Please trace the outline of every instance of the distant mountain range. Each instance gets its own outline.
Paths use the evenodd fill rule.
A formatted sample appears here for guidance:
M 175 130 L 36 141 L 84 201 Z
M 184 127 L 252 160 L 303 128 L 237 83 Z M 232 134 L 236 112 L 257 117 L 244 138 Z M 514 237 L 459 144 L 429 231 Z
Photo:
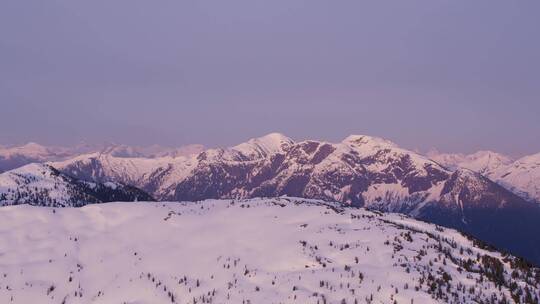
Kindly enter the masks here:
M 188 145 L 176 148 L 166 147 L 155 145 L 145 147 L 116 144 L 111 143 L 98 145 L 92 145 L 83 143 L 72 147 L 46 146 L 31 142 L 21 146 L 0 146 L 0 173 L 6 171 L 17 168 L 30 163 L 40 163 L 64 160 L 88 153 L 99 153 L 111 155 L 117 157 L 142 157 L 147 158 L 164 157 L 168 156 L 173 157 L 185 156 L 199 153 L 205 149 L 202 145 Z
M 107 144 L 93 145 L 82 143 L 72 147 L 45 146 L 35 143 L 29 143 L 22 146 L 0 146 L 0 173 L 9 170 L 31 163 L 56 162 L 76 158 L 80 156 L 89 158 L 96 155 L 100 155 L 105 158 L 109 157 L 120 158 L 131 158 L 136 163 L 141 159 L 148 158 L 152 159 L 169 157 L 174 158 L 197 155 L 206 149 L 201 145 L 189 145 L 173 148 L 156 145 L 148 146 L 131 146 L 120 144 Z M 469 155 L 456 153 L 441 153 L 436 150 L 426 152 L 426 157 L 437 162 L 444 167 L 452 171 L 461 168 L 472 170 L 487 177 L 520 196 L 526 200 L 540 202 L 540 153 L 523 157 L 516 160 L 508 156 L 493 151 L 480 151 Z M 183 161 L 161 160 L 166 162 L 177 163 Z M 245 142 L 244 146 L 250 144 Z
M 64 174 L 78 180 L 96 183 L 114 182 L 139 188 L 161 201 L 192 201 L 208 199 L 241 199 L 259 197 L 289 196 L 340 202 L 347 205 L 389 212 L 399 212 L 427 221 L 458 229 L 540 264 L 540 208 L 538 202 L 538 175 L 540 170 L 534 156 L 514 161 L 505 156 L 491 152 L 481 152 L 470 155 L 430 153 L 426 156 L 403 148 L 385 139 L 362 135 L 352 135 L 338 143 L 308 140 L 296 142 L 281 134 L 274 133 L 228 148 L 210 149 L 195 153 L 142 157 L 131 149 L 125 147 L 78 155 L 64 160 L 48 162 Z

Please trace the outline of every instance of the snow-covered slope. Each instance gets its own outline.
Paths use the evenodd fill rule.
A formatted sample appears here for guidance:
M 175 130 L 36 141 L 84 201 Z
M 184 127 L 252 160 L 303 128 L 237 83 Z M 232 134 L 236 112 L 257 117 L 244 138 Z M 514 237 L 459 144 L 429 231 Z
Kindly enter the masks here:
M 131 186 L 127 186 L 112 182 L 108 182 L 104 184 L 77 180 L 68 176 L 45 164 L 31 164 L 0 174 L 0 206 L 7 205 L 29 204 L 33 205 L 61 207 L 66 206 L 80 206 L 92 203 L 100 203 L 114 201 L 123 201 L 152 200 L 150 196 L 142 191 Z
M 87 206 L 77 209 L 59 209 L 18 206 L 0 208 L 0 303 L 97 303 L 350 303 L 537 303 L 539 295 L 539 270 L 518 259 L 490 250 L 454 231 L 396 215 L 384 215 L 359 209 L 343 209 L 332 203 L 283 198 L 242 201 L 207 201 L 196 203 L 114 203 Z

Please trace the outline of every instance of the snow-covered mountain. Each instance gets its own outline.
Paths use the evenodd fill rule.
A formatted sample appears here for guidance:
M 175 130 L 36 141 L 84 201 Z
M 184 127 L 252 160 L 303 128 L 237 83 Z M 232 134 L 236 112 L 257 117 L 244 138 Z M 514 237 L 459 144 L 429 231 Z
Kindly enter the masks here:
M 37 162 L 42 162 L 59 160 L 68 158 L 74 156 L 63 148 L 55 147 L 46 147 L 32 142 L 22 146 L 8 147 L 0 147 L 0 173 L 9 170 L 20 167 L 27 164 Z
M 540 203 L 540 153 L 523 157 L 515 161 L 504 155 L 489 151 L 481 151 L 470 155 L 438 153 L 436 150 L 426 154 L 431 158 L 444 166 L 453 170 L 460 168 L 466 168 L 482 174 L 523 198 L 527 200 Z
M 395 214 L 381 214 L 360 209 L 342 208 L 335 203 L 289 198 L 275 198 L 244 201 L 207 201 L 196 203 L 114 203 L 87 206 L 75 209 L 57 209 L 26 206 L 0 207 L 0 243 L 5 245 L 0 251 L 0 303 L 230 303 L 518 303 L 539 303 L 540 270 L 515 257 L 498 252 L 457 232 Z
M 514 162 L 491 173 L 489 177 L 509 189 L 528 200 L 540 203 L 540 153 L 521 158 Z
M 114 201 L 123 201 L 152 200 L 151 196 L 140 190 L 132 186 L 126 186 L 118 183 L 108 182 L 103 184 L 99 183 L 77 180 L 62 173 L 48 165 L 42 164 L 30 164 L 0 174 L 0 206 L 24 204 L 59 207 L 72 206 L 78 207 L 88 204 L 100 203 Z
M 151 159 L 115 157 L 108 153 L 96 153 L 82 156 L 62 162 L 50 163 L 55 167 L 75 177 L 96 181 L 119 181 L 133 184 L 146 190 L 163 200 L 180 200 L 214 198 L 206 191 L 215 192 L 220 196 L 247 197 L 266 195 L 302 195 L 305 188 L 314 193 L 316 185 L 293 185 L 294 181 L 308 174 L 313 174 L 323 179 L 328 178 L 328 173 L 344 174 L 349 175 L 349 179 L 333 181 L 317 194 L 323 198 L 334 199 L 350 203 L 361 203 L 364 199 L 356 189 L 348 189 L 356 175 L 363 175 L 364 179 L 370 178 L 381 184 L 388 184 L 366 174 L 375 175 L 385 173 L 394 174 L 394 188 L 399 190 L 404 187 L 396 181 L 405 177 L 412 185 L 413 175 L 396 177 L 393 171 L 395 165 L 401 170 L 409 170 L 419 177 L 428 176 L 433 177 L 434 183 L 445 179 L 451 172 L 423 156 L 401 149 L 391 142 L 378 138 L 366 136 L 352 136 L 337 144 L 312 141 L 295 142 L 283 135 L 274 133 L 230 148 L 206 150 L 197 155 L 187 157 Z M 193 179 L 204 178 L 210 179 L 206 183 L 208 191 L 193 188 L 193 193 L 180 190 L 183 185 L 197 183 Z M 369 194 L 386 193 L 384 189 L 377 191 L 373 188 Z M 220 185 L 228 184 L 230 189 L 214 189 Z M 208 175 L 203 171 L 216 170 Z M 234 185 L 227 179 L 236 179 Z
M 425 156 L 402 148 L 385 139 L 362 135 L 349 136 L 340 143 L 310 141 L 295 142 L 285 136 L 274 133 L 230 148 L 206 150 L 197 155 L 187 157 L 151 159 L 114 157 L 109 154 L 93 154 L 51 164 L 63 172 L 80 179 L 98 182 L 114 181 L 133 185 L 146 191 L 158 199 L 168 201 L 189 201 L 211 199 L 290 196 L 341 202 L 353 206 L 361 206 L 382 211 L 406 213 L 417 218 L 457 228 L 512 252 L 526 257 L 540 264 L 540 236 L 534 235 L 532 231 L 540 231 L 540 208 L 535 204 L 528 202 L 483 176 L 468 169 L 450 170 Z
M 96 153 L 84 155 L 62 162 L 55 162 L 51 165 L 70 175 L 81 179 L 100 182 L 115 181 L 134 185 L 149 192 L 161 200 L 198 200 L 212 198 L 242 198 L 286 195 L 338 201 L 357 206 L 365 206 L 383 210 L 419 214 L 428 202 L 440 202 L 455 176 L 468 176 L 465 188 L 469 182 L 474 185 L 489 184 L 483 176 L 473 173 L 466 169 L 450 170 L 424 156 L 401 148 L 389 141 L 379 138 L 360 135 L 350 136 L 338 144 L 314 141 L 295 142 L 283 135 L 274 133 L 230 148 L 222 149 L 211 149 L 189 157 L 136 158 L 116 157 L 109 153 Z M 455 197 L 446 197 L 444 201 L 453 203 L 456 207 L 463 208 L 462 204 L 473 204 L 475 199 L 460 203 Z M 489 190 L 511 196 L 506 190 L 491 184 Z M 487 195 L 483 188 L 468 189 L 476 192 L 477 196 Z M 502 201 L 491 201 L 492 207 L 501 207 Z
M 294 145 L 294 141 L 282 134 L 278 133 L 271 133 L 267 135 L 259 138 L 250 139 L 246 142 L 233 147 L 230 151 L 237 152 L 247 157 L 248 160 L 254 159 L 258 159 L 268 157 L 273 154 L 282 153 L 287 150 Z
M 194 155 L 204 151 L 204 146 L 196 144 L 183 146 L 176 148 L 160 146 L 161 145 L 141 146 L 134 146 L 111 144 L 93 152 L 98 152 L 102 154 L 107 154 L 115 157 L 130 158 L 148 158 L 171 157 L 176 157 Z
M 500 169 L 509 165 L 513 162 L 513 159 L 505 155 L 491 151 L 479 151 L 468 155 L 462 154 L 440 153 L 436 150 L 433 150 L 427 153 L 428 157 L 436 161 L 447 168 L 454 170 L 459 168 L 463 168 L 471 170 L 487 176 Z
M 132 146 L 109 143 L 110 144 L 93 145 L 82 143 L 72 147 L 45 146 L 35 143 L 29 143 L 21 146 L 5 147 L 0 146 L 0 173 L 32 163 L 42 163 L 54 161 L 60 161 L 91 153 L 98 153 L 111 155 L 117 157 L 129 157 L 133 158 L 138 157 L 145 158 L 176 157 L 187 156 L 197 154 L 204 150 L 203 145 L 188 145 L 175 148 L 156 145 L 148 146 Z
M 283 153 L 294 144 L 292 140 L 280 134 L 273 133 L 227 149 L 210 149 L 197 154 L 178 155 L 174 157 L 168 156 L 154 158 L 134 157 L 120 157 L 110 153 L 93 153 L 82 155 L 65 161 L 49 163 L 53 166 L 72 176 L 85 180 L 102 182 L 111 181 L 117 181 L 127 184 L 131 184 L 141 188 L 163 200 L 168 196 L 172 197 L 176 187 L 181 181 L 185 180 L 200 163 L 206 161 L 224 161 L 236 163 L 248 162 L 265 159 L 275 154 Z

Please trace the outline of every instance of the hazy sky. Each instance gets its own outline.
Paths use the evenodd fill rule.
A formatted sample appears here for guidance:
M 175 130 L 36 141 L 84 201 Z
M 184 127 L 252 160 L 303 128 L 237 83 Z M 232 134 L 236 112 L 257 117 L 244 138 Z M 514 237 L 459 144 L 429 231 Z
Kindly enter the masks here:
M 229 145 L 274 131 L 282 132 L 296 139 L 312 138 L 338 142 L 349 134 L 369 134 L 388 138 L 408 148 L 469 152 L 480 149 L 491 149 L 518 155 L 540 151 L 540 1 L 453 0 L 397 1 L 235 0 L 221 1 L 189 0 L 135 1 L 99 0 L 85 1 L 1 0 L 0 8 L 0 144 L 33 141 L 48 144 L 72 144 L 80 141 L 175 145 L 201 143 L 210 146 Z

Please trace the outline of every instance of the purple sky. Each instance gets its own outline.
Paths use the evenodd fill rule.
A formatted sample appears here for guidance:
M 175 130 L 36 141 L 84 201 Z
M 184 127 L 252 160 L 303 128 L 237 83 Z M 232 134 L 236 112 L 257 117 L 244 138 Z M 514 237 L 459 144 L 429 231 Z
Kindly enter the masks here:
M 48 144 L 72 144 L 80 141 L 175 145 L 198 143 L 213 146 L 234 144 L 273 131 L 282 132 L 296 139 L 312 138 L 338 141 L 353 133 L 386 137 L 408 148 L 468 152 L 480 149 L 491 149 L 515 155 L 540 152 L 540 1 L 453 0 L 397 1 L 236 0 L 224 1 L 187 0 L 141 1 L 2 0 L 0 6 L 0 143 L 22 143 L 30 140 Z

